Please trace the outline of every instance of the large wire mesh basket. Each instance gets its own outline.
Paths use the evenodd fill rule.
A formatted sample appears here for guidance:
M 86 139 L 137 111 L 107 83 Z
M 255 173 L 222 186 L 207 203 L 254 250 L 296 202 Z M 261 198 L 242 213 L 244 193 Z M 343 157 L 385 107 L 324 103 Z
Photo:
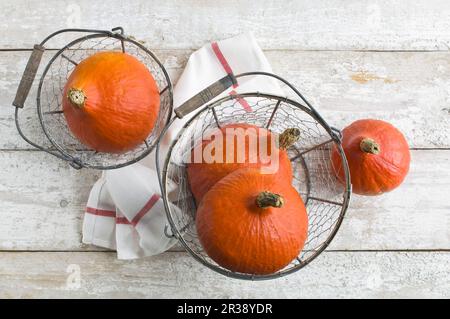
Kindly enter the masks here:
M 162 138 L 174 123 L 211 99 L 233 84 L 237 78 L 245 76 L 268 76 L 276 79 L 292 90 L 297 100 L 270 94 L 259 93 L 231 94 L 205 106 L 189 119 L 165 153 L 158 143 L 157 150 L 157 164 L 163 196 L 170 228 L 166 232 L 168 236 L 175 236 L 192 256 L 204 265 L 224 275 L 235 278 L 256 280 L 276 278 L 299 270 L 320 254 L 330 244 L 342 221 L 350 199 L 351 187 L 347 162 L 341 146 L 341 136 L 339 131 L 329 126 L 313 107 L 290 83 L 276 75 L 260 72 L 253 72 L 235 76 L 230 75 L 215 83 L 175 110 L 177 117 L 173 118 L 162 134 Z M 280 133 L 287 128 L 297 128 L 301 131 L 300 139 L 288 151 L 293 169 L 293 184 L 302 197 L 306 207 L 309 221 L 308 236 L 303 250 L 288 266 L 276 273 L 269 275 L 256 275 L 232 272 L 220 266 L 207 255 L 199 241 L 195 227 L 196 207 L 187 179 L 186 161 L 196 141 L 201 140 L 205 133 L 213 129 L 229 123 L 248 123 Z M 329 154 L 334 146 L 341 156 L 345 173 L 345 183 L 339 182 L 335 176 Z M 168 187 L 174 181 L 179 187 L 174 190 Z M 242 108 L 244 99 L 246 107 Z
M 99 169 L 111 169 L 126 166 L 143 158 L 153 150 L 161 133 L 171 116 L 173 98 L 171 81 L 164 67 L 157 57 L 140 42 L 129 36 L 125 36 L 122 28 L 118 27 L 111 31 L 80 29 L 66 29 L 55 32 L 43 40 L 39 45 L 35 45 L 23 75 L 13 104 L 16 108 L 15 115 L 17 128 L 23 139 L 33 146 L 68 162 L 77 169 L 84 167 Z M 99 152 L 82 145 L 70 131 L 64 117 L 62 106 L 63 91 L 67 80 L 77 64 L 91 55 L 102 51 L 117 51 L 124 52 L 135 57 L 149 69 L 157 84 L 160 94 L 160 109 L 156 123 L 150 135 L 137 147 L 132 150 L 122 154 L 114 154 Z M 43 70 L 37 88 L 36 101 L 37 109 L 24 111 L 24 103 L 31 89 L 49 40 L 57 36 L 68 33 L 84 33 L 82 37 L 77 38 L 56 51 L 52 56 L 43 58 L 49 61 Z M 41 132 L 44 138 L 36 138 Z M 47 54 L 55 51 L 47 49 Z M 40 124 L 36 128 L 36 121 Z

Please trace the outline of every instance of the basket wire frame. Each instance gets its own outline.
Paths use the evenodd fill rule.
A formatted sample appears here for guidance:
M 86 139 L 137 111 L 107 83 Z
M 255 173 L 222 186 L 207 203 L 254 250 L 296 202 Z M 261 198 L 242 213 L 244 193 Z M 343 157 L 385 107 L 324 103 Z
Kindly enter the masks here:
M 57 51 L 46 66 L 39 81 L 36 101 L 38 119 L 45 137 L 50 143 L 49 147 L 32 142 L 25 135 L 20 126 L 19 115 L 19 109 L 16 107 L 16 125 L 21 136 L 32 145 L 60 158 L 69 161 L 70 165 L 78 169 L 84 167 L 96 169 L 112 169 L 122 167 L 138 161 L 146 156 L 153 150 L 162 131 L 170 119 L 172 111 L 173 98 L 171 81 L 164 67 L 154 54 L 141 43 L 132 38 L 123 35 L 123 29 L 119 27 L 110 31 L 74 29 L 62 30 L 54 33 L 44 40 L 41 45 L 56 35 L 65 32 L 89 32 L 84 36 L 76 39 Z M 78 63 L 95 53 L 104 51 L 114 51 L 125 52 L 135 57 L 149 69 L 157 84 L 160 94 L 160 108 L 156 123 L 150 135 L 138 146 L 132 150 L 121 154 L 114 154 L 98 152 L 83 145 L 71 132 L 67 125 L 62 109 L 63 92 L 66 81 Z
M 347 179 L 345 184 L 340 183 L 334 174 L 330 158 L 332 147 L 336 147 L 346 165 L 346 160 L 341 145 L 340 137 L 333 128 L 329 127 L 314 109 L 287 98 L 269 94 L 255 93 L 246 93 L 228 96 L 210 104 L 202 109 L 187 122 L 169 148 L 162 171 L 160 165 L 160 145 L 157 146 L 157 165 L 167 213 L 172 235 L 176 237 L 194 258 L 209 268 L 224 275 L 238 279 L 261 280 L 276 278 L 299 270 L 320 254 L 332 240 L 342 221 L 350 199 L 350 188 L 348 169 L 344 164 Z M 293 169 L 293 185 L 302 197 L 306 207 L 309 221 L 308 236 L 304 247 L 296 259 L 283 269 L 271 275 L 256 275 L 233 272 L 220 266 L 205 253 L 198 238 L 195 225 L 196 206 L 187 181 L 186 161 L 194 144 L 202 138 L 207 131 L 230 123 L 247 123 L 266 128 L 278 134 L 290 127 L 298 128 L 301 132 L 300 140 L 288 150 Z M 178 183 L 179 187 L 175 193 L 167 194 L 167 183 L 172 181 Z M 251 111 L 243 109 L 239 100 L 244 98 L 251 107 Z M 162 134 L 162 138 L 168 129 L 176 119 L 173 119 Z M 174 204 L 179 210 L 170 209 Z

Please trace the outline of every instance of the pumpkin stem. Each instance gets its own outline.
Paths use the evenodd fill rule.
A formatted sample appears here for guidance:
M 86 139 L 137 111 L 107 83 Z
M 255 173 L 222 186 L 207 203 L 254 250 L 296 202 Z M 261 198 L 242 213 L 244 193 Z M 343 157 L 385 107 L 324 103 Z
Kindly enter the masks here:
M 360 143 L 360 149 L 364 152 L 376 155 L 377 154 L 379 154 L 381 150 L 379 144 L 374 141 L 373 139 L 369 138 L 363 138 Z
M 296 128 L 289 128 L 279 135 L 279 148 L 283 149 L 287 149 L 300 139 L 300 130 Z
M 85 102 L 87 98 L 84 93 L 81 89 L 72 88 L 68 90 L 68 95 L 67 97 L 72 104 L 77 107 L 80 108 L 84 107 Z
M 256 205 L 261 208 L 265 208 L 272 207 L 278 208 L 282 207 L 284 203 L 284 199 L 281 195 L 272 193 L 268 191 L 264 191 L 260 193 L 259 193 L 257 197 L 256 198 Z

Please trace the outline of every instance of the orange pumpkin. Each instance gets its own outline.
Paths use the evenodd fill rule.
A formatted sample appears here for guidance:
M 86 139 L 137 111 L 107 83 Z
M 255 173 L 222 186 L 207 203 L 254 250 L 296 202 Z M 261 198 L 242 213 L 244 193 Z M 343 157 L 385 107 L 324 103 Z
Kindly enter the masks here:
M 358 194 L 365 195 L 376 195 L 390 191 L 400 185 L 408 173 L 410 162 L 410 152 L 406 139 L 400 131 L 390 124 L 384 121 L 369 119 L 357 120 L 342 131 L 343 135 L 342 146 L 347 159 L 351 177 L 352 191 Z M 332 154 L 332 161 L 334 170 L 339 180 L 344 182 L 344 173 L 341 158 L 336 148 L 334 148 Z
M 207 254 L 219 265 L 232 271 L 256 275 L 271 274 L 287 266 L 293 259 L 297 257 L 304 245 L 307 235 L 308 220 L 304 203 L 296 190 L 282 174 L 261 174 L 259 169 L 251 168 L 242 168 L 230 174 L 215 184 L 202 200 L 196 214 L 196 222 L 197 232 L 201 243 Z
M 272 133 L 266 129 L 248 124 L 239 123 L 235 124 L 229 124 L 214 130 L 208 135 L 192 150 L 191 157 L 191 161 L 187 166 L 187 174 L 190 188 L 198 204 L 202 198 L 214 184 L 227 175 L 237 169 L 245 167 L 264 167 L 267 172 L 284 174 L 287 180 L 292 181 L 292 173 L 291 164 L 286 149 L 294 143 L 298 138 L 300 133 L 298 129 L 289 129 L 279 136 L 278 157 L 272 155 L 272 137 Z M 205 158 L 205 154 L 212 154 L 214 157 L 210 159 Z M 264 158 L 263 154 L 267 154 L 268 158 Z M 218 153 L 219 156 L 214 156 Z
M 153 77 L 146 66 L 130 55 L 120 52 L 100 52 L 89 57 L 78 64 L 69 77 L 63 92 L 63 110 L 68 126 L 73 134 L 85 145 L 99 152 L 120 153 L 127 151 L 143 143 L 151 132 L 157 119 L 160 101 L 158 87 Z

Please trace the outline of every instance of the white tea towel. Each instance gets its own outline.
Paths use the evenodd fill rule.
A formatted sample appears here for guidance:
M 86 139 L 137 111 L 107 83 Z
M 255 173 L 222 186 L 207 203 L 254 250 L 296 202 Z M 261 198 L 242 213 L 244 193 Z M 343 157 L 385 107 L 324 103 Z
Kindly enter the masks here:
M 137 231 L 134 227 L 120 210 L 116 207 L 116 238 L 115 236 L 117 251 L 117 257 L 120 259 L 134 259 L 142 257 L 146 255 L 143 248 L 139 244 L 140 237 Z
M 244 33 L 235 37 L 217 42 L 213 42 L 204 46 L 192 54 L 182 74 L 177 83 L 173 93 L 174 101 L 174 108 L 178 107 L 197 93 L 230 73 L 236 75 L 243 73 L 258 71 L 272 73 L 272 69 L 264 54 L 251 33 Z M 237 84 L 233 87 L 219 95 L 216 99 L 224 97 L 225 95 L 249 92 L 261 92 L 282 95 L 284 94 L 276 80 L 270 77 L 254 76 L 246 76 L 237 78 Z M 174 122 L 169 130 L 163 145 L 162 154 L 165 155 L 167 147 L 188 119 L 192 117 L 197 112 L 192 112 L 192 114 Z M 244 99 L 237 99 L 243 109 L 250 111 L 251 107 Z
M 86 210 L 83 228 L 83 242 L 117 250 L 118 258 L 123 259 L 131 259 L 158 254 L 170 248 L 176 242 L 174 238 L 170 238 L 165 235 L 165 229 L 168 224 L 155 167 L 155 155 L 153 153 L 139 163 L 122 168 L 105 172 L 104 177 L 96 183 L 92 189 Z M 174 108 L 176 108 L 203 89 L 230 73 L 237 75 L 241 73 L 255 71 L 272 72 L 271 67 L 251 33 L 246 33 L 229 39 L 205 45 L 191 55 L 185 68 L 174 89 Z M 238 83 L 217 98 L 230 94 L 259 91 L 273 94 L 284 95 L 278 84 L 273 78 L 259 76 L 255 77 L 246 76 L 238 79 Z M 163 160 L 171 140 L 190 117 L 186 117 L 175 121 L 162 143 L 161 156 L 158 160 Z M 237 107 L 241 107 L 245 110 L 250 111 L 252 106 L 248 104 L 246 100 L 240 99 Z M 108 215 L 95 213 L 103 208 L 112 213 Z M 178 207 L 172 206 L 176 214 L 181 214 Z M 176 191 L 176 185 L 170 185 L 169 190 Z M 111 232 L 115 232 L 115 237 L 111 236 Z
M 116 249 L 116 211 L 114 203 L 109 193 L 106 189 L 106 179 L 102 173 L 102 176 L 94 185 L 91 190 L 86 207 L 82 232 L 83 235 L 82 242 L 86 244 L 91 244 L 110 249 Z
M 142 249 L 133 248 L 136 253 L 134 258 L 150 255 L 158 254 L 170 248 L 176 243 L 176 239 L 167 237 L 165 233 L 165 227 L 168 225 L 163 201 L 160 194 L 160 189 L 156 172 L 138 163 L 119 170 L 112 170 L 106 173 L 107 178 L 106 186 L 116 207 L 123 215 L 125 219 L 121 224 L 134 232 L 125 233 L 130 243 L 135 243 Z M 169 194 L 177 185 L 172 184 L 168 186 Z M 172 207 L 176 215 L 177 207 Z M 119 257 L 120 257 L 119 244 L 117 244 Z

